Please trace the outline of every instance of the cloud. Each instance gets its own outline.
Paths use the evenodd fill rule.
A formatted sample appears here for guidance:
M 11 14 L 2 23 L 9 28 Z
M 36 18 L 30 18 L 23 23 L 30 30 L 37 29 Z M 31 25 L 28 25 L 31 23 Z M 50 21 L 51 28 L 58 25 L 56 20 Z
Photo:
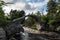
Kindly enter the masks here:
M 34 10 L 41 7 L 42 5 L 42 3 L 33 3 L 29 2 L 31 3 L 25 4 L 25 10 Z
M 49 12 L 46 11 L 44 11 L 43 14 L 45 15 Z
M 10 12 L 11 8 L 9 7 L 5 7 L 7 6 L 3 7 L 4 12 L 7 14 Z
M 49 2 L 49 0 L 45 0 L 45 2 Z
M 19 10 L 20 9 L 24 9 L 24 8 L 26 4 L 22 2 L 19 2 L 14 4 L 10 7 L 16 7 L 14 8 Z
M 28 3 L 30 4 L 32 8 L 34 8 L 42 6 L 42 3 Z
M 6 11 L 4 12 L 7 13 L 12 9 L 13 9 L 16 10 L 14 9 L 21 10 L 25 10 L 26 13 L 30 13 L 34 12 L 39 11 L 43 8 L 44 4 L 45 6 L 49 0 L 3 0 L 6 2 L 13 2 L 14 4 L 9 5 L 2 8 Z M 9 10 L 9 11 L 8 12 L 8 10 Z
M 14 4 L 13 4 L 3 7 L 3 11 L 4 9 L 5 13 L 9 13 L 11 9 L 16 10 L 14 9 L 20 10 L 24 10 L 25 4 L 26 3 L 20 2 L 21 3 L 18 2 Z
M 14 0 L 2 0 L 5 2 L 12 2 Z
M 25 10 L 30 10 L 31 9 L 31 5 L 27 4 L 25 6 Z

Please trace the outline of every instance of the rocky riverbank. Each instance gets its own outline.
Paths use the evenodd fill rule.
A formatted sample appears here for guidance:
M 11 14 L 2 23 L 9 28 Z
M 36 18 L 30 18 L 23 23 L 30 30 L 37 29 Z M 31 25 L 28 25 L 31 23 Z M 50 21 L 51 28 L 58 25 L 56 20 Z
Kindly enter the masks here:
M 60 34 L 35 34 L 29 33 L 29 36 L 30 40 L 60 40 Z
M 40 31 L 29 28 L 25 28 L 27 27 L 23 28 L 26 30 L 24 31 L 27 31 L 29 35 L 27 36 L 29 36 L 28 39 L 31 40 L 60 40 L 60 34 L 53 32 L 48 32 L 44 31 L 40 32 Z
M 6 40 L 6 35 L 4 30 L 2 29 L 4 28 L 0 28 L 0 40 Z

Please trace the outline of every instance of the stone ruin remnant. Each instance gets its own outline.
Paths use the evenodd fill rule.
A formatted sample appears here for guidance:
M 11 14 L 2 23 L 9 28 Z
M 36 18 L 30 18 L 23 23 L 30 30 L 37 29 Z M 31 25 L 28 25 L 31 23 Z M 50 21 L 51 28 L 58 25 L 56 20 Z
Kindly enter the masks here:
M 22 28 L 21 23 L 22 19 L 23 19 L 27 16 L 23 16 L 23 17 L 15 19 L 6 26 L 5 30 L 2 28 L 0 28 L 0 40 L 13 40 L 11 39 L 16 40 L 14 39 L 19 40 L 21 39 L 21 34 L 24 33 L 24 29 Z M 21 32 L 22 32 L 23 33 L 19 33 Z

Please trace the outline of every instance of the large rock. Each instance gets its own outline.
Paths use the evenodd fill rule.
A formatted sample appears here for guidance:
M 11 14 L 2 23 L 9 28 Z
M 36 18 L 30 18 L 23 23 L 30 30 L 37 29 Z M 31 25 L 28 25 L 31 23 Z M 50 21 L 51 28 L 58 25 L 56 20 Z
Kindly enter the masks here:
M 6 35 L 4 30 L 2 29 L 4 28 L 0 28 L 0 40 L 6 40 Z
M 29 39 L 32 40 L 60 40 L 60 34 L 53 33 L 51 34 L 35 34 L 29 33 Z

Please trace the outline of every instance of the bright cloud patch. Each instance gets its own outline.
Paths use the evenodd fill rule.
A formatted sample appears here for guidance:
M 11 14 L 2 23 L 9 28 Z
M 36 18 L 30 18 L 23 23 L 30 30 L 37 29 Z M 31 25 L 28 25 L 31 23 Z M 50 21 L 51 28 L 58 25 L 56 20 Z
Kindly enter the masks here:
M 4 0 L 2 1 L 8 2 L 12 2 L 14 0 Z
M 49 0 L 5 0 L 5 2 L 13 2 L 14 4 L 9 5 L 3 8 L 7 14 L 11 9 L 24 10 L 27 14 L 30 13 L 38 11 L 42 11 L 40 10 L 45 7 L 42 6 L 46 5 Z

